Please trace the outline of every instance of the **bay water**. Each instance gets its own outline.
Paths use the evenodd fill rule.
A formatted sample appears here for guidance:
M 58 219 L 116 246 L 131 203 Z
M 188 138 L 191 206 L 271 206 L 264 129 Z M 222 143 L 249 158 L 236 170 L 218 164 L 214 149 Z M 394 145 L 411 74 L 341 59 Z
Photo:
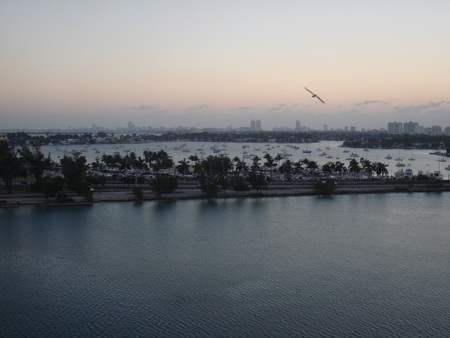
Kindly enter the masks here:
M 230 199 L 132 203 L 104 203 L 70 206 L 23 206 L 15 208 L 0 208 L 0 336 L 275 336 L 361 336 L 444 337 L 450 334 L 450 193 L 413 193 L 403 194 L 344 195 L 327 198 L 305 197 Z

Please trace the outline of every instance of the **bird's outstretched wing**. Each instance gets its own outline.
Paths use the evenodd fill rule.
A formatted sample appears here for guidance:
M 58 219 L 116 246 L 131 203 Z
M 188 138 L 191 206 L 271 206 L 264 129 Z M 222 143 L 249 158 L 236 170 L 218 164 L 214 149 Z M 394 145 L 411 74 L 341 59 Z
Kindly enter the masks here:
M 316 95 L 315 97 L 319 99 L 324 105 L 325 103 L 320 97 Z
M 314 93 L 305 87 L 304 87 L 307 91 L 314 95 L 316 95 Z
M 324 105 L 325 103 L 321 98 L 311 91 L 305 87 L 304 87 L 307 91 L 311 93 L 313 98 L 315 97 L 319 99 Z

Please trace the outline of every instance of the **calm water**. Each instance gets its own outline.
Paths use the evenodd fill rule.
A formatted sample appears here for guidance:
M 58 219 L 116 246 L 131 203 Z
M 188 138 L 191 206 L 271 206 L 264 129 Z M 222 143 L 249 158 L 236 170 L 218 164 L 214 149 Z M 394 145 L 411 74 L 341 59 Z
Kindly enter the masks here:
M 0 336 L 278 336 L 450 336 L 450 232 L 449 217 L 450 193 L 434 194 L 417 193 L 343 196 L 329 198 L 301 197 L 227 200 L 96 204 L 91 206 L 0 208 Z

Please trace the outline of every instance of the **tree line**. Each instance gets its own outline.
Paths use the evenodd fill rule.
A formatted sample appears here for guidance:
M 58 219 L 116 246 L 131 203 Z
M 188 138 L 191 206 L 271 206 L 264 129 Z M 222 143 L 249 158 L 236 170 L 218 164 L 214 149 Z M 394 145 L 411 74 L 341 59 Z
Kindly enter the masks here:
M 262 157 L 255 156 L 247 163 L 245 159 L 237 156 L 233 158 L 223 155 L 211 155 L 205 158 L 200 158 L 196 155 L 192 155 L 175 163 L 165 150 L 155 151 L 144 151 L 143 157 L 131 152 L 123 156 L 119 154 L 104 154 L 90 164 L 80 152 L 75 152 L 60 159 L 59 163 L 52 160 L 49 155 L 45 156 L 38 146 L 25 145 L 18 147 L 11 146 L 4 138 L 0 142 L 0 175 L 8 193 L 13 193 L 13 179 L 22 177 L 26 181 L 32 176 L 31 189 L 42 193 L 47 197 L 52 197 L 66 189 L 92 200 L 93 186 L 104 186 L 107 182 L 106 173 L 117 173 L 119 179 L 125 184 L 133 184 L 136 196 L 142 195 L 142 185 L 147 181 L 144 177 L 149 177 L 148 184 L 156 195 L 173 192 L 178 186 L 178 178 L 183 177 L 190 177 L 198 183 L 201 190 L 207 196 L 217 195 L 219 191 L 233 190 L 237 192 L 254 189 L 258 192 L 267 187 L 268 181 L 277 179 L 288 181 L 294 180 L 296 176 L 328 177 L 333 176 L 341 177 L 345 174 L 350 174 L 358 179 L 363 172 L 370 177 L 375 176 L 382 177 L 388 175 L 387 165 L 380 162 L 375 163 L 365 159 L 358 161 L 352 158 L 347 167 L 342 161 L 329 162 L 319 167 L 317 162 L 306 158 L 298 161 L 292 161 L 279 154 L 275 156 L 267 153 Z

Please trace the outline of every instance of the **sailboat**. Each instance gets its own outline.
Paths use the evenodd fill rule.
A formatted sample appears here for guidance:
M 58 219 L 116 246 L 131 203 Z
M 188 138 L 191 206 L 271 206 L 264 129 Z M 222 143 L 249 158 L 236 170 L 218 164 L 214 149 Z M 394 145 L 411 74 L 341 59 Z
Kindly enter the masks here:
M 307 148 L 302 150 L 303 153 L 307 154 L 311 153 L 311 151 L 308 145 Z

